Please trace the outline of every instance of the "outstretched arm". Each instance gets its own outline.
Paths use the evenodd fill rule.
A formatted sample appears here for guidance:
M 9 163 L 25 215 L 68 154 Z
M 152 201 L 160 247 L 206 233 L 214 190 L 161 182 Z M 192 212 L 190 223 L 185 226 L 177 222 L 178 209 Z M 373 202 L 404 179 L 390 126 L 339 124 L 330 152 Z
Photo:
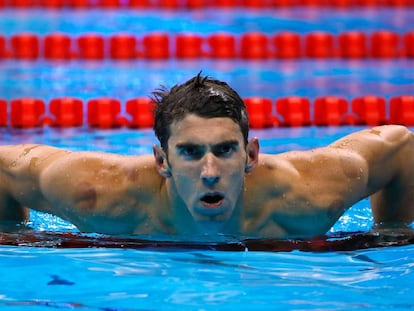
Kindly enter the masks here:
M 373 214 L 376 223 L 411 223 L 414 219 L 414 136 L 406 127 L 389 125 L 359 131 L 346 136 L 325 147 L 306 151 L 293 151 L 278 155 L 261 155 L 261 164 L 248 180 L 251 186 L 257 185 L 251 193 L 263 193 L 261 201 L 253 194 L 248 197 L 247 203 L 253 206 L 267 206 L 256 210 L 262 213 L 255 218 L 265 219 L 260 224 L 270 218 L 284 231 L 286 236 L 313 236 L 325 233 L 347 209 L 360 200 L 371 196 Z M 267 176 L 267 187 L 263 187 L 263 179 Z
M 406 127 L 391 125 L 372 128 L 348 136 L 333 143 L 330 147 L 346 150 L 358 153 L 366 164 L 367 170 L 367 181 L 364 196 L 371 196 L 371 205 L 375 222 L 378 223 L 411 223 L 414 219 L 414 135 Z
M 37 145 L 16 145 L 12 146 L 0 146 L 0 221 L 22 222 L 28 218 L 29 214 L 27 207 L 29 202 L 34 205 L 45 206 L 44 201 L 41 194 L 39 182 L 41 173 L 50 163 L 68 152 L 63 150 L 47 146 Z

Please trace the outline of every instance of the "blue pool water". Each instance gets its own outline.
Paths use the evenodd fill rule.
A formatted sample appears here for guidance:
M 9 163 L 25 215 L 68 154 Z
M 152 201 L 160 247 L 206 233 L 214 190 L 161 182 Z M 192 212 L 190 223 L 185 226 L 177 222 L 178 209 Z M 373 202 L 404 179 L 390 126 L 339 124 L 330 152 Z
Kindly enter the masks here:
M 65 309 L 96 310 L 387 310 L 414 310 L 414 299 L 412 295 L 414 246 L 373 248 L 350 251 L 312 252 L 297 251 L 276 253 L 247 251 L 230 252 L 180 249 L 166 250 L 108 249 L 104 248 L 58 249 L 32 243 L 19 246 L 0 246 L 0 264 L 2 271 L 0 282 L 0 310 L 42 310 Z M 339 95 L 348 98 L 370 94 L 387 97 L 414 93 L 414 62 L 410 59 L 347 61 L 338 59 L 283 61 L 274 60 L 258 61 L 223 60 L 215 61 L 204 59 L 180 61 L 172 59 L 165 61 L 143 61 L 116 62 L 107 60 L 95 62 L 70 61 L 64 62 L 0 60 L 0 97 L 7 100 L 27 96 L 48 100 L 62 96 L 74 96 L 86 100 L 96 97 L 109 96 L 122 100 L 146 95 L 161 84 L 168 86 L 181 82 L 201 70 L 206 74 L 228 81 L 243 96 L 265 96 L 273 99 L 289 95 L 299 95 L 311 98 L 326 95 Z M 13 10 L 0 10 L 0 33 L 8 35 L 28 31 L 41 35 L 58 31 L 76 35 L 86 32 L 95 32 L 107 35 L 126 31 L 141 34 L 158 30 L 174 33 L 189 31 L 206 34 L 222 30 L 234 33 L 256 30 L 270 34 L 280 30 L 290 30 L 305 33 L 316 30 L 324 30 L 336 33 L 347 30 L 363 30 L 367 32 L 386 28 L 401 33 L 414 29 L 413 10 L 386 9 L 332 10 L 300 9 L 278 10 L 244 10 L 166 11 L 86 10 L 75 11 Z M 73 150 L 95 150 L 129 155 L 150 153 L 152 144 L 156 142 L 152 131 L 124 129 L 110 130 L 40 128 L 23 130 L 7 127 L 0 129 L 0 144 L 29 143 L 45 143 Z M 262 152 L 277 153 L 295 149 L 307 149 L 324 145 L 359 128 L 354 127 L 300 128 L 279 128 L 252 131 L 251 135 L 260 137 Z M 362 200 L 342 216 L 328 234 L 343 232 L 368 231 L 373 224 L 368 200 Z M 34 212 L 28 225 L 36 232 L 78 232 L 71 224 L 53 216 Z

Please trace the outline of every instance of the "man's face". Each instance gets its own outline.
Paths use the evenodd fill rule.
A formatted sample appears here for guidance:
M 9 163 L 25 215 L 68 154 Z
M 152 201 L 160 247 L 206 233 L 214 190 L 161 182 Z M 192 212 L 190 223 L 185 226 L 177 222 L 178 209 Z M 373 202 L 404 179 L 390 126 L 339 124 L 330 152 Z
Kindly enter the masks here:
M 177 198 L 184 203 L 196 222 L 213 222 L 222 223 L 229 219 L 233 211 L 240 202 L 243 192 L 244 176 L 246 169 L 252 163 L 247 155 L 240 127 L 231 118 L 204 118 L 191 114 L 171 125 L 171 133 L 168 143 L 168 169 L 170 173 L 169 182 Z

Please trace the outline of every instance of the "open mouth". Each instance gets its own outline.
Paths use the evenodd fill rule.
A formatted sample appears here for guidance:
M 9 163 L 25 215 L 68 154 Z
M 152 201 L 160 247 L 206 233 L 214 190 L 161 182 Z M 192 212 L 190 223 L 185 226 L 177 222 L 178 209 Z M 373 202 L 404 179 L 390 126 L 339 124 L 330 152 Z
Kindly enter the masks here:
M 224 199 L 224 197 L 222 194 L 218 193 L 210 193 L 203 196 L 200 198 L 202 205 L 209 208 L 215 208 L 220 207 Z

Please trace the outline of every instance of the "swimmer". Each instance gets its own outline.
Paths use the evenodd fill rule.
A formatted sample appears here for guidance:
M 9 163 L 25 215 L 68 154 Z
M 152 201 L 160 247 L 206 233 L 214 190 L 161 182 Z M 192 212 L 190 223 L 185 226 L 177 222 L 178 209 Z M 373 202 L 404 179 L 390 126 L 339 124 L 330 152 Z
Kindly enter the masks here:
M 53 214 L 71 222 L 81 231 L 107 234 L 164 235 L 189 237 L 226 235 L 243 237 L 308 238 L 325 234 L 348 208 L 360 200 L 370 197 L 375 223 L 385 226 L 410 224 L 414 219 L 414 136 L 406 127 L 394 125 L 381 126 L 352 133 L 325 147 L 306 151 L 293 151 L 275 155 L 259 154 L 259 142 L 257 138 L 248 139 L 248 119 L 243 101 L 237 93 L 225 83 L 199 74 L 186 82 L 169 90 L 164 88 L 154 91 L 153 98 L 156 103 L 154 130 L 160 144 L 153 147 L 153 155 L 127 156 L 95 152 L 73 152 L 43 145 L 17 145 L 0 147 L 0 220 L 18 223 L 27 221 L 29 209 Z

